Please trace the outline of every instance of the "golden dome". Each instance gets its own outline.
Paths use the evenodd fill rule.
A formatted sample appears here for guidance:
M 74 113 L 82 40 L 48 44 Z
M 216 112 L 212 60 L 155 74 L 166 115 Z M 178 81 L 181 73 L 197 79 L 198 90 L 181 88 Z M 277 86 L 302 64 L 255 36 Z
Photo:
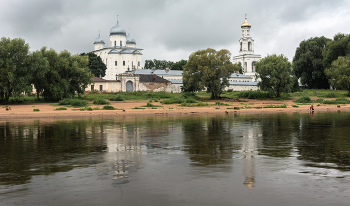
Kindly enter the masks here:
M 247 22 L 247 16 L 245 13 L 245 21 L 242 25 L 241 23 L 241 28 L 246 27 L 251 27 L 251 24 Z

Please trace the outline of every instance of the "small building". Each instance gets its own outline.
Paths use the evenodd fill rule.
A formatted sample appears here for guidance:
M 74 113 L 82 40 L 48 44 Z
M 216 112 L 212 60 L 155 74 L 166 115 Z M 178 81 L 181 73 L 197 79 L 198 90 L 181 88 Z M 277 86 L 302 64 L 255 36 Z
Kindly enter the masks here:
M 93 79 L 93 83 L 86 88 L 85 91 L 95 91 L 93 90 L 108 92 L 113 92 L 120 91 L 121 89 L 120 87 L 121 85 L 119 80 L 106 80 L 98 77 L 94 77 Z

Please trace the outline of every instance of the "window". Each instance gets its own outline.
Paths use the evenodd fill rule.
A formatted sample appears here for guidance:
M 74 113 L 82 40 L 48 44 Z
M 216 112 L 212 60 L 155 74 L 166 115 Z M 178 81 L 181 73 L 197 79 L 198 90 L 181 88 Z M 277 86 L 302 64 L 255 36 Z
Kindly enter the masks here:
M 101 92 L 103 89 L 103 85 L 98 86 L 101 88 L 99 88 Z
M 94 91 L 94 85 L 91 85 L 91 91 Z
M 116 46 L 116 41 L 114 41 L 114 46 Z
M 138 66 L 140 66 L 140 61 L 138 61 Z
M 242 51 L 242 41 L 240 44 L 240 51 Z
M 251 46 L 251 42 L 248 42 L 248 51 L 251 51 L 252 50 Z
M 133 60 L 132 62 L 132 69 L 133 67 Z
M 125 66 L 125 61 L 123 61 L 123 66 Z
M 117 61 L 115 61 L 115 66 L 117 66 Z
M 122 41 L 120 41 L 120 46 L 122 46 Z

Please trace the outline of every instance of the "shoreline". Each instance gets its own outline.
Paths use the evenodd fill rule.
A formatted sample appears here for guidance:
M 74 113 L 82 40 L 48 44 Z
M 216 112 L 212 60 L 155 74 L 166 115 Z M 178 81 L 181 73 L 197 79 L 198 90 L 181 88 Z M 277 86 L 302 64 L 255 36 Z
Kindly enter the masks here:
M 282 101 L 268 100 L 264 100 L 244 99 L 248 102 L 233 102 L 219 101 L 223 103 L 231 105 L 219 106 L 215 105 L 196 107 L 183 107 L 177 104 L 164 105 L 158 102 L 152 102 L 153 105 L 162 106 L 155 109 L 150 108 L 140 109 L 131 109 L 135 107 L 140 107 L 147 104 L 148 100 L 136 101 L 111 102 L 110 105 L 116 108 L 122 108 L 126 111 L 118 110 L 97 110 L 87 111 L 71 110 L 78 108 L 67 107 L 67 110 L 54 110 L 57 108 L 62 106 L 55 105 L 51 103 L 31 103 L 8 105 L 12 110 L 6 110 L 3 105 L 0 109 L 0 121 L 9 120 L 38 119 L 61 119 L 87 117 L 102 117 L 149 116 L 188 115 L 238 114 L 282 113 L 299 112 L 305 113 L 310 111 L 309 109 L 310 105 L 300 105 L 296 108 L 291 106 L 297 104 L 289 100 Z M 350 105 L 342 105 L 338 108 L 337 105 L 322 105 L 318 106 L 314 105 L 314 112 L 329 112 L 350 110 Z M 236 110 L 232 109 L 226 109 L 229 107 L 241 107 L 246 105 L 254 107 L 262 107 L 268 104 L 286 104 L 288 108 L 252 108 Z M 213 100 L 211 101 L 207 101 L 208 104 L 213 104 L 217 101 Z M 97 107 L 102 108 L 104 105 L 94 105 L 90 107 Z M 34 108 L 41 110 L 39 111 L 33 111 Z

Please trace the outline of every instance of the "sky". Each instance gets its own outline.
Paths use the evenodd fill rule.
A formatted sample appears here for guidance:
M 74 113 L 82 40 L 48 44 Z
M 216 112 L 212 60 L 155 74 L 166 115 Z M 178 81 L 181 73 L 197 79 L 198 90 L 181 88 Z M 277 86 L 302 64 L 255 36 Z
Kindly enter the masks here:
M 251 26 L 251 36 L 254 40 L 255 54 L 259 54 L 263 57 L 273 54 L 284 54 L 291 62 L 296 49 L 301 41 L 314 37 L 324 36 L 332 39 L 335 34 L 340 33 L 350 34 L 350 1 L 342 0 L 295 0 L 291 1 L 269 0 L 214 0 L 75 0 L 0 0 L 0 37 L 12 38 L 23 38 L 29 45 L 32 52 L 45 46 L 54 49 L 58 52 L 67 50 L 73 54 L 93 51 L 94 47 L 93 42 L 98 37 L 100 29 L 101 38 L 106 42 L 105 46 L 109 46 L 109 31 L 116 23 L 118 18 L 120 25 L 136 40 L 137 48 L 143 48 L 143 60 L 152 59 L 175 61 L 188 58 L 192 52 L 208 48 L 213 48 L 217 50 L 226 49 L 230 51 L 233 56 L 238 56 L 239 48 L 238 42 L 241 37 L 241 25 L 244 21 L 247 13 L 247 19 Z

